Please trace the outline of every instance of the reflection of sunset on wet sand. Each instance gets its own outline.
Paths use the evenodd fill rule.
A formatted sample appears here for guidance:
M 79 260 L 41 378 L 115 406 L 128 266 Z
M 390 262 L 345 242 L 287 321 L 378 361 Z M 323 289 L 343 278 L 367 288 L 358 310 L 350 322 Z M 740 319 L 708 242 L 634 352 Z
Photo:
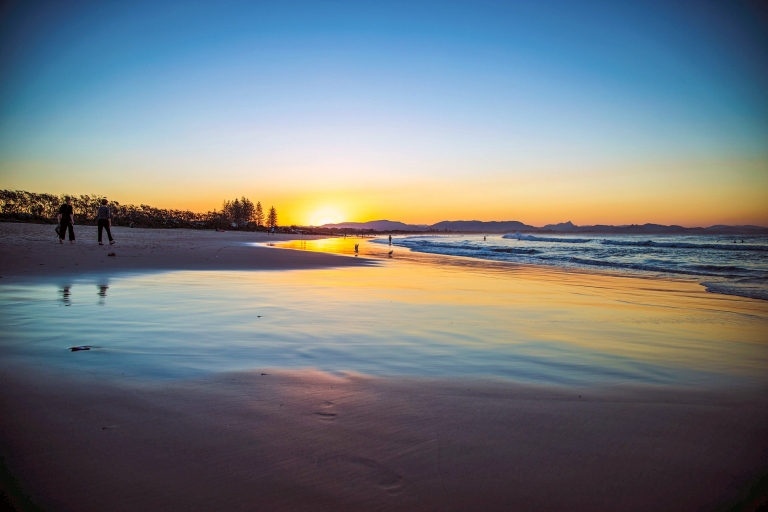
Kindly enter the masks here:
M 768 302 L 707 293 L 697 282 L 607 275 L 455 258 L 447 266 L 445 257 L 414 253 L 401 249 L 396 258 L 364 271 L 320 271 L 292 276 L 304 286 L 316 287 L 352 302 L 368 303 L 393 301 L 404 307 L 383 321 L 380 306 L 370 307 L 372 328 L 377 329 L 394 320 L 410 319 L 415 324 L 432 320 L 451 324 L 451 332 L 459 332 L 457 343 L 496 345 L 521 345 L 521 352 L 536 351 L 527 344 L 558 345 L 562 353 L 558 358 L 559 371 L 566 375 L 569 364 L 579 360 L 578 350 L 602 357 L 615 357 L 615 369 L 643 362 L 680 370 L 695 369 L 716 374 L 722 372 L 762 377 L 767 360 Z M 390 246 L 364 242 L 359 237 L 285 242 L 284 247 L 351 254 L 353 244 L 361 244 L 361 255 L 385 258 Z M 441 311 L 441 317 L 433 319 L 418 309 L 420 305 L 427 311 Z M 280 281 L 289 287 L 291 280 L 284 276 Z

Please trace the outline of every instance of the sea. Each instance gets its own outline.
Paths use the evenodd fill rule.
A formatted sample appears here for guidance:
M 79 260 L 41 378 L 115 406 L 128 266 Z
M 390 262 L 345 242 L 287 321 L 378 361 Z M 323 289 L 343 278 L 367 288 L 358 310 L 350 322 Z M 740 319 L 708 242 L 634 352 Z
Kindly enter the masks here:
M 623 274 L 696 279 L 711 292 L 768 300 L 768 236 L 726 236 L 722 235 L 690 236 L 657 235 L 530 234 L 517 232 L 500 235 L 444 235 L 436 234 L 393 237 L 393 245 L 419 252 L 534 265 L 544 265 L 569 269 L 594 270 Z M 374 242 L 388 244 L 388 239 L 382 238 Z

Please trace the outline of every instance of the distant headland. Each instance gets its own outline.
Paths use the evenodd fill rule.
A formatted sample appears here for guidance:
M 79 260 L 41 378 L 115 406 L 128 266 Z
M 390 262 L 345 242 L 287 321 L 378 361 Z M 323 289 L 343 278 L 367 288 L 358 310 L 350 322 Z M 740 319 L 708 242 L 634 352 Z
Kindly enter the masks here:
M 768 227 L 748 225 L 717 225 L 706 227 L 685 227 L 677 225 L 644 224 L 618 225 L 594 225 L 578 226 L 569 221 L 563 223 L 553 224 L 537 227 L 517 221 L 443 221 L 430 225 L 418 225 L 386 220 L 378 220 L 361 223 L 349 222 L 322 225 L 322 228 L 329 229 L 392 232 L 446 232 L 473 233 L 505 233 L 518 231 L 523 232 L 629 234 L 725 234 L 758 235 L 768 234 Z

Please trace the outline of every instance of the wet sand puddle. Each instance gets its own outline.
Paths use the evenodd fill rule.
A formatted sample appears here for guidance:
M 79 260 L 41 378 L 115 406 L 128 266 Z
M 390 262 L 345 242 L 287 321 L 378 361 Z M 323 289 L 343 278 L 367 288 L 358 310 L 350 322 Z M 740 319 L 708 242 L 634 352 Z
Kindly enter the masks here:
M 176 272 L 133 274 L 50 284 L 7 285 L 0 288 L 0 317 L 5 327 L 0 335 L 3 357 L 92 371 L 145 376 L 165 379 L 256 368 L 313 368 L 333 373 L 351 371 L 371 375 L 484 376 L 547 384 L 651 383 L 688 386 L 750 383 L 763 377 L 768 357 L 765 335 L 768 330 L 768 306 L 762 301 L 708 294 L 695 284 L 671 281 L 563 273 L 525 268 L 500 271 L 494 268 L 446 267 L 387 259 L 386 264 L 365 268 L 264 272 Z M 333 411 L 320 410 L 316 416 L 321 421 L 333 421 Z M 93 346 L 89 351 L 69 352 L 70 347 Z

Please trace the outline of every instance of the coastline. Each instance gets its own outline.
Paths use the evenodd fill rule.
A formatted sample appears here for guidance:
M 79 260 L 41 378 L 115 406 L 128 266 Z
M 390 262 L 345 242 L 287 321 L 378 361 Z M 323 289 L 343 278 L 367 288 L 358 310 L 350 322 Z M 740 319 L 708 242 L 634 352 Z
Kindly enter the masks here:
M 695 276 L 641 273 L 629 273 L 605 267 L 599 268 L 568 267 L 496 260 L 459 255 L 417 251 L 407 247 L 395 246 L 395 254 L 392 260 L 396 262 L 403 261 L 428 265 L 438 265 L 444 267 L 506 273 L 511 275 L 523 273 L 533 273 L 552 280 L 570 279 L 574 276 L 582 276 L 586 279 L 624 279 L 632 281 L 644 281 L 657 284 L 668 283 L 671 289 L 679 289 L 683 288 L 698 292 L 762 303 L 767 303 L 765 298 L 729 291 L 718 283 Z M 374 239 L 344 238 L 339 237 L 301 240 L 288 240 L 276 243 L 279 248 L 325 254 L 355 255 L 353 248 L 355 242 L 360 243 L 360 256 L 389 260 L 388 252 L 394 248 L 383 243 L 375 243 Z
M 50 225 L 0 222 L 0 254 L 5 262 L 0 272 L 0 282 L 22 282 L 30 278 L 71 278 L 84 275 L 150 271 L 291 270 L 379 265 L 381 260 L 388 260 L 388 252 L 393 247 L 373 242 L 372 238 L 340 237 L 326 237 L 310 235 L 271 235 L 260 232 L 194 230 L 188 229 L 156 229 L 113 227 L 117 244 L 97 246 L 96 226 L 77 226 L 77 242 L 71 246 L 66 240 L 61 248 Z M 407 248 L 399 248 L 393 262 L 404 261 L 493 272 L 514 273 L 535 273 L 547 279 L 558 280 L 572 276 L 582 276 L 586 278 L 644 280 L 650 283 L 669 283 L 672 288 L 684 288 L 732 298 L 765 303 L 764 299 L 724 291 L 695 277 L 628 274 L 605 268 L 598 269 L 568 268 L 413 251 Z M 361 252 L 357 258 L 353 248 L 355 243 L 360 244 Z M 276 252 L 269 245 L 283 250 Z
M 454 510 L 508 508 L 535 510 L 570 509 L 611 510 L 754 510 L 768 493 L 764 479 L 768 464 L 768 389 L 763 378 L 744 386 L 614 385 L 538 385 L 508 379 L 461 375 L 427 376 L 380 376 L 301 369 L 254 365 L 249 371 L 222 371 L 200 376 L 161 380 L 110 373 L 96 366 L 84 371 L 9 358 L 5 351 L 0 378 L 0 455 L 32 503 L 51 510 L 205 510 L 209 509 L 250 510 L 256 506 L 279 510 Z M 766 344 L 734 319 L 768 318 L 765 301 L 712 294 L 693 282 L 554 271 L 530 266 L 499 269 L 461 264 L 449 269 L 394 259 L 378 265 L 376 253 L 371 258 L 261 247 L 256 243 L 296 243 L 278 236 L 171 230 L 115 229 L 116 246 L 98 247 L 94 239 L 62 248 L 48 232 L 9 233 L 0 222 L 0 255 L 11 264 L 3 268 L 0 285 L 71 278 L 97 272 L 264 270 L 281 286 L 314 286 L 332 273 L 353 273 L 350 283 L 330 282 L 343 295 L 355 296 L 358 272 L 377 275 L 370 285 L 384 293 L 415 289 L 446 275 L 429 304 L 439 306 L 442 295 L 459 305 L 499 305 L 533 319 L 549 308 L 556 312 L 529 327 L 549 331 L 563 321 L 574 343 L 609 351 L 611 329 L 636 320 L 650 338 L 659 333 L 732 329 L 743 343 Z M 593 311 L 606 333 L 594 340 L 581 331 L 593 318 L 574 323 L 582 311 Z M 62 254 L 76 256 L 81 265 L 54 265 Z M 475 289 L 460 286 L 468 269 Z M 718 320 L 723 326 L 701 325 L 701 319 Z M 309 270 L 292 276 L 271 270 Z M 459 332 L 445 322 L 442 333 Z M 82 226 L 77 235 L 82 240 L 90 233 Z M 407 304 L 418 313 L 421 301 Z M 117 252 L 110 261 L 103 253 Z
M 269 235 L 265 233 L 241 232 L 222 232 L 182 229 L 151 229 L 116 227 L 112 229 L 116 244 L 99 246 L 97 242 L 97 228 L 93 226 L 76 226 L 76 244 L 59 244 L 51 225 L 8 223 L 0 223 L 0 255 L 4 263 L 0 274 L 4 282 L 19 282 L 32 277 L 52 278 L 101 273 L 188 270 L 280 270 L 370 265 L 371 261 L 319 253 L 301 255 L 292 251 L 277 251 L 257 244 L 275 243 L 295 239 L 297 235 Z

